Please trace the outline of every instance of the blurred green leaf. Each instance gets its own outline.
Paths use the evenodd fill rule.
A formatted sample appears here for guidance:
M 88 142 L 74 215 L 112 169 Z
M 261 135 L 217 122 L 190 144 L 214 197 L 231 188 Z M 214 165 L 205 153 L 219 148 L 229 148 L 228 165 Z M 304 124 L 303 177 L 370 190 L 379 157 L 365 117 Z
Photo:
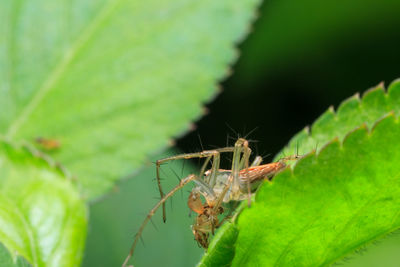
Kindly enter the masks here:
M 146 166 L 134 179 L 123 180 L 118 184 L 118 188 L 104 199 L 91 205 L 91 214 L 88 237 L 83 265 L 88 267 L 95 266 L 120 266 L 128 254 L 136 232 L 150 210 L 159 200 L 159 193 L 155 177 L 155 165 Z M 190 226 L 193 222 L 195 214 L 188 216 L 189 212 L 187 205 L 188 196 L 191 186 L 189 185 L 177 192 L 167 204 L 167 222 L 163 224 L 160 210 L 153 218 L 152 222 L 147 225 L 143 234 L 143 245 L 140 241 L 131 262 L 136 266 L 171 266 L 178 267 L 195 266 L 204 250 L 198 246 L 194 239 Z M 162 183 L 166 190 L 170 189 L 179 183 L 174 173 L 182 178 L 191 173 L 196 173 L 195 169 L 187 160 L 183 161 L 171 162 L 162 166 Z M 180 153 L 169 151 L 161 155 L 154 156 L 153 160 Z
M 20 256 L 16 257 L 16 259 L 14 260 L 8 250 L 0 242 L 0 266 L 5 267 L 29 267 L 31 266 L 25 259 Z
M 310 133 L 303 131 L 293 138 L 285 152 L 291 154 L 297 144 L 301 153 L 315 149 L 315 142 L 324 144 L 328 141 L 334 139 L 320 150 L 318 155 L 311 153 L 297 163 L 293 171 L 289 169 L 277 175 L 271 183 L 265 183 L 257 193 L 255 203 L 241 214 L 235 227 L 238 231 L 238 237 L 234 246 L 229 242 L 218 242 L 202 262 L 212 262 L 218 255 L 215 251 L 220 247 L 231 247 L 231 253 L 235 253 L 231 266 L 322 266 L 329 265 L 354 251 L 400 227 L 399 209 L 400 203 L 397 197 L 400 192 L 400 124 L 394 118 L 400 114 L 400 81 L 394 81 L 385 95 L 381 85 L 365 93 L 362 101 L 357 97 L 350 98 L 339 107 L 337 115 L 330 109 L 315 122 Z M 381 118 L 386 114 L 385 118 L 373 125 L 376 120 Z M 360 128 L 351 132 L 356 126 L 363 124 Z M 223 234 L 230 235 L 228 227 Z M 210 263 L 203 266 L 219 266 Z M 371 132 L 367 132 L 367 127 L 372 128 Z
M 79 179 L 86 197 L 92 199 L 98 197 L 113 186 L 115 180 L 135 170 L 142 165 L 147 155 L 167 145 L 169 139 L 188 130 L 190 122 L 202 115 L 202 104 L 216 94 L 216 83 L 227 75 L 229 65 L 237 56 L 234 46 L 245 36 L 259 0 L 233 1 L 190 1 L 186 0 L 152 1 L 105 0 L 95 1 L 62 1 L 40 0 L 35 2 L 6 0 L 0 9 L 1 26 L 0 33 L 0 107 L 0 131 L 10 140 L 33 140 L 38 137 L 56 139 L 61 143 L 61 148 L 51 153 L 53 157 L 64 164 Z
M 79 266 L 82 258 L 87 226 L 87 214 L 86 207 L 75 187 L 62 174 L 60 169 L 51 166 L 52 162 L 47 161 L 39 155 L 35 156 L 25 147 L 16 148 L 4 142 L 0 142 L 0 240 L 13 254 L 17 253 L 25 258 L 34 266 Z

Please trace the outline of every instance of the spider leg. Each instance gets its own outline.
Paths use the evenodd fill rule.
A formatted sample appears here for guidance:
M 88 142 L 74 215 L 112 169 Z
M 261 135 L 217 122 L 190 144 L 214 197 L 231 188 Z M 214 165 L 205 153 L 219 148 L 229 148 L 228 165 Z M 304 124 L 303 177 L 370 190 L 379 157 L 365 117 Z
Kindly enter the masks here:
M 257 156 L 252 163 L 250 167 L 259 166 L 262 162 L 263 158 L 261 156 Z
M 224 188 L 218 197 L 215 203 L 214 204 L 214 213 L 218 209 L 223 201 L 224 198 L 230 187 L 232 186 L 231 192 L 236 193 L 240 191 L 240 188 L 239 173 L 242 167 L 241 165 L 245 164 L 246 159 L 246 157 L 248 162 L 249 153 L 247 156 L 247 153 L 251 152 L 252 151 L 248 148 L 248 149 L 246 155 L 241 160 L 241 155 L 243 151 L 243 147 L 248 147 L 248 142 L 248 141 L 242 138 L 239 138 L 236 142 L 233 151 L 232 170 L 231 174 L 227 180 Z
M 249 158 L 251 154 L 251 150 L 248 146 L 248 142 L 246 141 L 247 142 L 243 143 L 243 156 L 241 160 L 241 168 L 243 168 L 244 167 L 246 171 L 245 170 L 247 188 L 248 198 L 248 207 L 252 206 L 251 205 L 251 191 L 250 180 L 248 172 L 249 164 Z M 238 180 L 240 179 L 238 178 L 237 178 Z M 240 181 L 239 182 L 240 184 Z
M 236 143 L 235 146 L 237 149 L 234 153 L 234 158 L 235 164 L 232 164 L 233 183 L 234 183 L 232 191 L 237 192 L 239 192 L 240 188 L 240 183 L 239 174 L 240 170 L 244 169 L 246 170 L 245 174 L 247 178 L 246 180 L 248 195 L 248 205 L 250 208 L 251 202 L 251 191 L 249 175 L 247 169 L 248 171 L 249 165 L 249 159 L 252 151 L 251 150 L 248 145 L 248 141 L 244 139 L 240 138 Z M 240 160 L 241 153 L 243 150 L 243 155 L 241 159 Z M 239 164 L 236 163 L 239 162 Z
M 163 198 L 164 194 L 161 184 L 160 173 L 160 169 L 162 164 L 170 161 L 183 159 L 202 158 L 208 158 L 203 166 L 198 179 L 195 179 L 204 186 L 205 184 L 209 184 L 212 186 L 207 186 L 212 188 L 215 184 L 216 178 L 218 174 L 219 165 L 220 159 L 220 153 L 229 152 L 233 152 L 235 147 L 227 147 L 213 150 L 206 150 L 201 152 L 195 153 L 189 153 L 178 155 L 173 156 L 162 159 L 156 161 L 156 174 L 158 186 L 161 198 Z M 213 166 L 210 177 L 205 183 L 202 181 L 204 176 L 205 170 L 208 164 L 212 157 L 214 157 L 213 161 Z M 163 221 L 166 222 L 166 215 L 165 204 L 163 204 Z
M 156 161 L 156 172 L 157 182 L 161 198 L 165 197 L 164 196 L 164 193 L 162 189 L 160 175 L 160 169 L 162 164 L 167 162 L 170 161 L 183 159 L 200 158 L 211 157 L 215 154 L 216 150 L 207 150 L 202 152 L 194 153 L 190 153 L 178 155 L 173 156 L 162 159 Z M 166 219 L 166 212 L 165 205 L 163 202 L 163 220 L 165 223 Z M 204 176 L 204 170 L 203 172 L 202 176 L 203 174 Z M 205 166 L 207 165 L 206 163 Z
M 239 190 L 239 183 L 240 185 L 239 176 L 239 172 L 244 167 L 240 165 L 244 165 L 244 161 L 241 161 L 241 156 L 243 149 L 243 147 L 248 146 L 248 144 L 247 140 L 240 138 L 236 141 L 235 146 L 235 148 L 233 153 L 232 166 L 232 175 L 233 179 L 232 190 L 234 192 L 238 192 Z
M 180 183 L 169 192 L 163 196 L 161 200 L 153 207 L 147 215 L 145 219 L 139 229 L 135 237 L 134 241 L 132 245 L 129 253 L 122 266 L 122 267 L 126 267 L 129 260 L 132 256 L 134 252 L 136 246 L 138 242 L 145 227 L 155 213 L 159 207 L 165 203 L 168 198 L 169 198 L 179 190 L 191 181 L 197 179 L 196 175 L 191 174 L 180 181 Z

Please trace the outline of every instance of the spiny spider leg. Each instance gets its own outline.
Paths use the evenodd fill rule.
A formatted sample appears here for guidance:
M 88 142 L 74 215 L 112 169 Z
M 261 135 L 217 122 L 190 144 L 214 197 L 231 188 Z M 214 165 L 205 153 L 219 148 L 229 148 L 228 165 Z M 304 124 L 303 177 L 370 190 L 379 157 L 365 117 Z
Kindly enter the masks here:
M 248 167 L 248 159 L 250 155 L 251 151 L 248 147 L 248 141 L 240 137 L 236 142 L 233 152 L 232 169 L 231 174 L 226 183 L 222 191 L 213 206 L 215 212 L 221 205 L 224 199 L 226 194 L 232 186 L 231 193 L 235 194 L 236 192 L 240 193 L 240 182 L 239 177 L 240 171 L 243 167 L 242 165 L 246 164 Z M 244 156 L 241 158 L 242 151 Z
M 245 170 L 245 174 L 247 178 L 246 180 L 247 188 L 248 207 L 252 206 L 251 205 L 251 190 L 250 181 L 248 173 L 249 165 L 249 158 L 252 152 L 250 148 L 248 146 L 248 142 L 246 139 L 244 143 L 243 141 L 243 156 L 240 165 L 241 170 L 244 166 Z
M 201 158 L 210 157 L 214 157 L 214 161 L 218 161 L 218 164 L 213 164 L 213 170 L 212 174 L 209 179 L 211 187 L 212 188 L 215 184 L 215 182 L 219 167 L 219 162 L 220 160 L 219 153 L 226 152 L 233 152 L 235 147 L 227 147 L 219 149 L 212 150 L 208 150 L 196 153 L 188 153 L 169 157 L 162 159 L 156 161 L 156 171 L 157 181 L 161 198 L 163 198 L 164 194 L 161 184 L 160 173 L 160 168 L 163 163 L 170 161 L 184 159 Z M 163 204 L 163 221 L 166 222 L 166 215 L 165 204 Z M 203 178 L 206 167 L 204 169 L 200 176 L 198 180 Z M 202 166 L 207 166 L 206 164 Z M 209 183 L 207 180 L 207 184 Z
M 222 149 L 212 150 L 200 152 L 198 153 L 184 154 L 163 159 L 157 161 L 157 176 L 160 188 L 160 192 L 162 192 L 162 197 L 160 201 L 156 204 L 148 214 L 140 227 L 138 232 L 136 235 L 133 243 L 129 253 L 122 266 L 125 267 L 129 260 L 132 256 L 137 243 L 140 238 L 144 228 L 155 213 L 158 208 L 162 205 L 164 208 L 166 200 L 191 181 L 195 182 L 196 184 L 200 186 L 203 193 L 207 195 L 206 199 L 208 203 L 216 199 L 212 188 L 209 187 L 208 184 L 203 181 L 204 174 L 208 164 L 213 157 L 214 159 L 212 165 L 212 173 L 209 175 L 217 175 L 218 173 L 220 161 L 220 152 L 229 152 L 233 151 L 233 148 L 224 148 Z M 168 160 L 196 158 L 207 157 L 201 169 L 199 176 L 192 174 L 181 180 L 179 184 L 169 192 L 165 196 L 162 191 L 159 176 L 159 166 L 164 162 L 168 161 Z
M 155 213 L 158 208 L 166 202 L 166 200 L 183 187 L 191 181 L 197 179 L 197 175 L 191 174 L 180 181 L 180 183 L 164 196 L 162 198 L 150 211 L 147 215 L 135 237 L 134 241 L 132 245 L 129 253 L 122 266 L 122 267 L 126 267 L 127 264 L 129 260 L 132 256 L 134 252 L 134 250 L 141 235 L 145 227 Z
M 261 156 L 257 156 L 252 163 L 250 167 L 259 166 L 261 163 L 263 159 Z
M 249 158 L 252 152 L 248 145 L 248 141 L 242 138 L 240 138 L 236 141 L 235 145 L 235 149 L 233 153 L 232 172 L 233 179 L 232 190 L 230 191 L 239 193 L 240 191 L 240 183 L 239 174 L 241 170 L 246 169 L 246 171 L 249 167 Z M 247 186 L 248 192 L 248 205 L 250 206 L 251 201 L 250 182 L 247 178 L 248 182 Z M 241 157 L 242 153 L 243 151 L 243 156 Z

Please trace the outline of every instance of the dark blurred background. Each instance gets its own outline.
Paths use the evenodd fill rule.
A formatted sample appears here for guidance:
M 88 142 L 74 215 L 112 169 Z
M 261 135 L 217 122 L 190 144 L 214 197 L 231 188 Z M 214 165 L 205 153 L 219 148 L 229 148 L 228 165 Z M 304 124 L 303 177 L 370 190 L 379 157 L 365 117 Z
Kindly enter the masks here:
M 185 152 L 201 151 L 199 135 L 205 149 L 225 146 L 228 135 L 232 137 L 231 145 L 239 133 L 243 137 L 252 130 L 257 129 L 248 137 L 259 141 L 253 147 L 262 155 L 270 154 L 269 160 L 286 144 L 295 133 L 311 123 L 332 104 L 336 109 L 340 102 L 358 92 L 362 92 L 384 80 L 386 87 L 392 81 L 400 76 L 400 51 L 400 1 L 385 0 L 381 1 L 359 0 L 346 1 L 286 0 L 272 0 L 264 2 L 249 38 L 242 43 L 239 48 L 241 56 L 233 67 L 234 73 L 222 83 L 223 92 L 208 104 L 209 114 L 196 122 L 197 129 L 178 140 L 178 147 Z

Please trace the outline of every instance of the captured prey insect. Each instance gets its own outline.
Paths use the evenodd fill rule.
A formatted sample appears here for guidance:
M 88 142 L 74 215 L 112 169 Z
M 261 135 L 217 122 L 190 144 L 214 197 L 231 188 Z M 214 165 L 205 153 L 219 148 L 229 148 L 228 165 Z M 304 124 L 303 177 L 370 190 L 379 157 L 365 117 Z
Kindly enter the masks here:
M 130 251 L 123 264 L 122 267 L 126 267 L 129 260 L 132 256 L 139 239 L 145 227 L 158 208 L 162 206 L 163 212 L 163 221 L 166 222 L 166 216 L 165 201 L 188 183 L 193 182 L 195 185 L 190 194 L 188 200 L 188 207 L 197 214 L 192 229 L 195 239 L 199 245 L 206 249 L 208 248 L 210 234 L 214 234 L 215 230 L 219 227 L 226 218 L 220 221 L 218 217 L 224 213 L 223 203 L 242 200 L 247 198 L 250 207 L 251 195 L 265 179 L 270 179 L 279 171 L 286 167 L 286 162 L 290 160 L 295 160 L 300 157 L 297 155 L 283 158 L 276 162 L 260 165 L 263 157 L 257 156 L 250 166 L 249 159 L 252 152 L 246 139 L 239 138 L 233 147 L 228 147 L 194 153 L 183 154 L 157 160 L 156 167 L 157 181 L 161 199 L 149 212 L 139 229 L 136 235 Z M 190 159 L 192 158 L 204 158 L 205 160 L 198 175 L 191 174 L 180 180 L 180 183 L 165 195 L 162 189 L 160 177 L 160 170 L 161 164 L 170 161 L 182 159 Z M 220 153 L 233 152 L 232 162 L 232 166 L 230 170 L 220 169 Z M 211 161 L 211 169 L 206 170 L 210 163 Z

